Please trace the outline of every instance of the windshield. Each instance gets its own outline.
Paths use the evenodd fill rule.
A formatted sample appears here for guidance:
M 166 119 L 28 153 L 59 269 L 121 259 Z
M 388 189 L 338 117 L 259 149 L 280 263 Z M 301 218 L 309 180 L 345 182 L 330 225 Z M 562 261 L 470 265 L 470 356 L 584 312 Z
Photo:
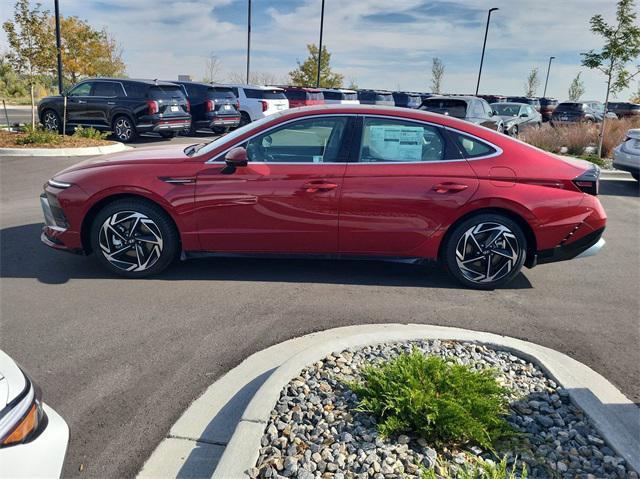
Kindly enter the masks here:
M 518 116 L 520 109 L 520 105 L 507 104 L 503 103 L 494 103 L 490 105 L 496 113 L 501 116 Z
M 427 99 L 421 104 L 420 109 L 438 113 L 444 114 L 458 118 L 465 118 L 466 114 L 467 103 L 463 100 L 449 99 Z
M 179 97 L 185 97 L 180 87 L 176 86 L 154 86 L 149 89 L 149 97 L 155 99 L 169 99 Z
M 233 92 L 230 88 L 224 88 L 217 87 L 213 88 L 208 88 L 208 97 L 212 99 L 226 99 L 235 100 L 235 96 Z
M 562 103 L 557 107 L 556 111 L 582 111 L 583 109 L 583 104 L 581 103 Z

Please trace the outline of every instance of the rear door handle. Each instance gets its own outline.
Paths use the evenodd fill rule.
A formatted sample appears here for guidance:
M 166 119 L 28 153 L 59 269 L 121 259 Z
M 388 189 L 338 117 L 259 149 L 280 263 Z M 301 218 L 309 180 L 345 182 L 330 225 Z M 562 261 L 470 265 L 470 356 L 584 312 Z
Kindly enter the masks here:
M 107 102 L 107 105 L 115 105 L 115 102 Z
M 460 192 L 468 188 L 468 185 L 464 184 L 449 182 L 446 182 L 435 185 L 432 189 L 433 191 L 440 194 L 453 193 Z
M 338 187 L 338 184 L 332 183 L 322 181 L 305 183 L 304 188 L 308 193 L 314 193 L 320 191 L 327 191 L 332 190 Z

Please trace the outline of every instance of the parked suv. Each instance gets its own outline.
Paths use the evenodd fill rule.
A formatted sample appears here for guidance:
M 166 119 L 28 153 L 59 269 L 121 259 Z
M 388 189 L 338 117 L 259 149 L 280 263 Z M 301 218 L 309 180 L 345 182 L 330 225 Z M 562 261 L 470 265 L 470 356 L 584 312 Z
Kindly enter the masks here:
M 598 101 L 586 101 L 582 102 L 562 102 L 557 106 L 552 115 L 551 124 L 556 125 L 567 123 L 585 122 L 586 123 L 598 123 L 602 122 L 604 115 L 604 105 Z
M 216 133 L 221 134 L 227 132 L 230 128 L 234 128 L 238 126 L 240 122 L 240 116 L 238 100 L 231 89 L 231 88 L 224 86 L 202 83 L 183 81 L 179 81 L 175 84 L 179 84 L 190 102 L 192 119 L 190 131 L 190 134 L 195 134 L 198 129 L 209 129 Z
M 636 118 L 640 117 L 640 104 L 628 102 L 608 102 L 608 111 L 616 114 L 618 118 L 632 117 Z
M 180 86 L 173 83 L 153 80 L 137 80 L 113 78 L 96 78 L 82 81 L 64 93 L 67 98 L 66 117 L 66 126 L 73 128 L 78 126 L 91 127 L 105 131 L 111 131 L 119 141 L 126 142 L 134 140 L 140 133 L 155 132 L 166 138 L 174 137 L 177 132 L 189 129 L 191 124 L 190 105 Z M 45 128 L 62 132 L 62 120 L 64 116 L 64 96 L 58 95 L 43 98 L 38 105 L 38 117 Z
M 457 118 L 495 130 L 501 133 L 505 132 L 504 122 L 500 117 L 496 115 L 490 105 L 483 99 L 470 96 L 457 96 L 453 97 L 443 96 L 429 98 L 423 101 L 419 109 L 433 112 Z
M 422 101 L 420 95 L 412 93 L 406 92 L 393 92 L 393 97 L 396 107 L 412 108 L 414 109 L 419 107 Z
M 321 89 L 324 97 L 325 103 L 330 104 L 359 104 L 358 96 L 356 90 L 340 89 Z
M 392 94 L 390 91 L 378 90 L 358 90 L 358 99 L 360 102 L 360 104 L 377 105 L 395 106 L 395 102 Z
M 289 108 L 289 102 L 284 93 L 283 89 L 275 87 L 270 87 L 255 85 L 236 84 L 238 85 L 228 85 L 239 100 L 239 110 L 241 115 L 240 126 L 244 125 L 272 114 Z
M 542 97 L 538 99 L 540 103 L 540 113 L 542 116 L 543 121 L 550 121 L 553 113 L 557 107 L 559 103 L 557 99 L 551 98 L 546 98 Z
M 321 90 L 313 88 L 309 88 L 292 86 L 285 86 L 280 88 L 284 89 L 284 93 L 289 102 L 289 107 L 291 108 L 307 106 L 324 104 L 325 102 L 323 94 Z
M 535 108 L 536 111 L 541 112 L 541 101 L 537 98 L 533 98 L 521 96 L 510 96 L 506 98 L 507 102 L 519 103 L 523 103 L 531 105 Z

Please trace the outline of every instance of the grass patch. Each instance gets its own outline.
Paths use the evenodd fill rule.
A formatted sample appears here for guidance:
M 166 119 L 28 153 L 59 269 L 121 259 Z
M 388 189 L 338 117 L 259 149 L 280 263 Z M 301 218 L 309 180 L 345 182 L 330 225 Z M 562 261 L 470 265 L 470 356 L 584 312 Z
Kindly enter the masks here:
M 113 142 L 105 139 L 108 134 L 97 132 L 98 133 L 84 131 L 78 134 L 63 136 L 55 132 L 49 131 L 40 127 L 32 128 L 28 126 L 18 133 L 4 130 L 0 130 L 0 148 L 69 148 L 99 146 L 103 146 L 113 144 Z
M 508 409 L 507 389 L 497 384 L 495 371 L 486 369 L 478 371 L 467 366 L 445 362 L 441 357 L 427 356 L 415 349 L 409 354 L 403 354 L 384 364 L 364 367 L 361 373 L 362 381 L 348 384 L 358 398 L 358 410 L 370 413 L 376 417 L 380 434 L 387 437 L 406 432 L 423 438 L 437 447 L 454 447 L 473 443 L 489 450 L 500 440 L 512 437 L 515 433 L 505 419 Z
M 86 127 L 78 126 L 75 130 L 72 136 L 76 138 L 82 138 L 96 140 L 106 140 L 110 136 L 111 132 L 102 132 L 92 127 L 84 128 Z
M 453 472 L 451 466 L 436 466 L 439 472 L 436 474 L 435 468 L 424 470 L 421 475 L 421 479 L 519 479 L 526 479 L 529 475 L 525 464 L 518 468 L 515 462 L 510 468 L 507 463 L 507 457 L 505 456 L 497 463 L 479 458 L 474 459 L 474 463 L 467 463 L 458 467 Z

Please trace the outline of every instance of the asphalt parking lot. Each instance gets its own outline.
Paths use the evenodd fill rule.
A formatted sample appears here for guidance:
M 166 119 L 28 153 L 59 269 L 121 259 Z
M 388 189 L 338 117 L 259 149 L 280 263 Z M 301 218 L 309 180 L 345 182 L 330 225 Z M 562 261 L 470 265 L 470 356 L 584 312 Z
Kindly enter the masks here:
M 42 387 L 45 399 L 66 419 L 72 430 L 64 477 L 132 477 L 181 413 L 208 385 L 253 352 L 298 335 L 353 323 L 412 322 L 463 327 L 508 335 L 554 348 L 574 357 L 606 376 L 632 400 L 640 402 L 639 250 L 640 202 L 638 184 L 630 180 L 606 180 L 601 184 L 601 199 L 609 215 L 606 246 L 596 257 L 528 269 L 506 289 L 489 292 L 462 290 L 438 268 L 378 262 L 306 260 L 209 259 L 179 263 L 156 279 L 126 280 L 105 274 L 92 259 L 53 251 L 40 244 L 41 215 L 38 200 L 42 184 L 55 172 L 80 160 L 76 158 L 28 158 L 0 157 L 0 298 L 1 310 L 0 347 L 17 360 Z M 178 138 L 172 141 L 193 142 L 193 138 Z

